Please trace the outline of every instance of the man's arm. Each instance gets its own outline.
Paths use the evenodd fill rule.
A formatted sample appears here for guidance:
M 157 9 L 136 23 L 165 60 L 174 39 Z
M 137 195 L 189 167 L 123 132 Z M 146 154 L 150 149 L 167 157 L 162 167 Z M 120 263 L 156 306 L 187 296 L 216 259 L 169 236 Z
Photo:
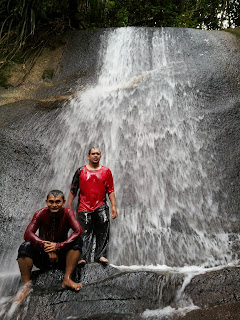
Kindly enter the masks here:
M 27 241 L 31 242 L 36 248 L 40 250 L 41 249 L 43 248 L 43 240 L 36 235 L 35 232 L 37 231 L 39 227 L 40 217 L 42 213 L 42 209 L 40 210 L 38 210 L 34 215 L 26 230 L 24 234 L 24 240 Z
M 60 243 L 56 243 L 56 245 L 55 247 L 57 252 L 63 248 L 68 244 L 80 237 L 80 236 L 83 232 L 81 227 L 79 223 L 76 218 L 73 210 L 69 208 L 65 208 L 65 213 L 67 216 L 68 223 L 73 232 L 68 238 L 66 241 Z
M 108 169 L 107 182 L 107 191 L 109 198 L 111 202 L 112 208 L 112 217 L 114 220 L 117 216 L 116 199 L 115 200 L 114 186 L 112 174 L 110 169 Z
M 76 196 L 71 193 L 73 192 L 70 192 L 68 198 L 66 207 L 71 208 L 72 203 L 75 197 Z
M 83 232 L 81 227 L 79 223 L 76 218 L 73 210 L 69 208 L 65 208 L 65 213 L 64 213 L 67 217 L 67 222 L 72 230 L 73 230 L 73 233 L 63 242 L 57 242 L 59 243 L 48 241 L 43 241 L 44 249 L 45 252 L 49 254 L 49 257 L 51 261 L 51 259 L 50 254 L 54 253 L 58 254 L 58 252 L 68 244 L 72 242 L 78 238 L 82 233 Z
M 108 195 L 111 202 L 112 208 L 112 217 L 114 220 L 117 216 L 117 210 L 116 203 L 115 194 L 114 192 L 110 192 L 112 193 L 108 193 L 110 194 Z
M 79 179 L 82 169 L 82 167 L 81 167 L 77 169 L 73 177 L 72 181 L 71 188 L 68 198 L 66 207 L 72 208 L 71 207 L 72 203 L 74 199 L 77 194 L 77 192 L 79 188 Z
M 54 262 L 58 260 L 58 258 L 56 252 L 56 244 L 52 242 L 48 241 L 45 241 L 38 237 L 35 233 L 38 229 L 41 218 L 41 214 L 43 214 L 43 213 L 42 209 L 37 211 L 34 215 L 25 232 L 24 236 L 24 240 L 27 241 L 31 242 L 38 250 L 44 249 L 45 252 L 48 253 L 50 261 Z

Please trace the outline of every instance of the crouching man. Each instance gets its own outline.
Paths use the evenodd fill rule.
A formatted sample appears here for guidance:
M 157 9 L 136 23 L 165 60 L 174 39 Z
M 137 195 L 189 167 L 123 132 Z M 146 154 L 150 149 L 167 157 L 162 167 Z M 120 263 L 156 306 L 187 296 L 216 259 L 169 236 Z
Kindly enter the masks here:
M 32 288 L 31 276 L 31 272 L 33 265 L 44 271 L 53 268 L 65 269 L 65 273 L 62 285 L 63 288 L 70 288 L 78 291 L 82 288 L 82 284 L 74 282 L 71 278 L 72 273 L 77 265 L 81 255 L 82 247 L 82 240 L 80 236 L 83 233 L 81 227 L 72 209 L 63 207 L 65 203 L 65 199 L 63 193 L 58 190 L 53 190 L 48 193 L 46 202 L 47 207 L 37 210 L 32 219 L 25 232 L 24 237 L 25 242 L 20 245 L 18 252 L 18 262 L 21 275 L 24 284 L 20 289 L 15 298 L 15 302 L 17 303 L 23 300 L 30 292 Z M 72 228 L 73 232 L 68 238 L 68 231 Z M 38 229 L 39 231 L 39 237 L 35 234 Z

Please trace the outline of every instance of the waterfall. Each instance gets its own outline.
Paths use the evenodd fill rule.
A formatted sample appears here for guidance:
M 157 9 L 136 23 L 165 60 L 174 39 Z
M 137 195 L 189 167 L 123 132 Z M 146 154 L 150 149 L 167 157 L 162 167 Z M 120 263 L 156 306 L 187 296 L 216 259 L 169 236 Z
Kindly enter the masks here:
M 87 162 L 87 151 L 92 146 L 99 146 L 102 152 L 101 164 L 111 168 L 114 178 L 119 218 L 111 222 L 110 257 L 111 262 L 118 265 L 137 265 L 162 264 L 180 266 L 193 264 L 206 266 L 223 264 L 233 259 L 228 239 L 228 231 L 224 229 L 224 224 L 227 219 L 226 214 L 220 211 L 217 199 L 220 191 L 220 179 L 216 166 L 214 150 L 206 150 L 212 137 L 200 130 L 205 115 L 201 108 L 202 103 L 192 82 L 191 75 L 185 62 L 183 48 L 186 43 L 180 41 L 180 37 L 175 35 L 173 29 L 122 28 L 102 33 L 101 48 L 99 56 L 99 73 L 97 83 L 83 91 L 79 90 L 75 97 L 68 101 L 58 117 L 61 128 L 61 134 L 56 140 L 56 145 L 52 155 L 51 168 L 54 172 L 52 182 L 47 184 L 63 190 L 68 195 L 72 177 L 76 169 Z M 210 173 L 214 166 L 216 172 Z
M 87 163 L 87 154 L 90 147 L 99 146 L 102 152 L 101 164 L 110 168 L 113 174 L 118 211 L 118 219 L 112 220 L 109 248 L 109 259 L 115 270 L 122 270 L 125 280 L 125 272 L 154 271 L 157 275 L 155 283 L 148 288 L 149 295 L 155 302 L 156 310 L 148 309 L 141 315 L 145 319 L 165 319 L 170 314 L 183 314 L 197 308 L 185 292 L 186 287 L 195 275 L 220 269 L 229 264 L 236 264 L 240 244 L 238 216 L 239 183 L 238 179 L 239 103 L 237 65 L 234 61 L 236 47 L 221 33 L 187 29 L 165 28 L 131 28 L 88 31 L 77 31 L 76 41 L 71 39 L 66 47 L 66 56 L 58 66 L 63 78 L 55 80 L 56 87 L 49 86 L 46 96 L 52 91 L 57 96 L 67 82 L 69 91 L 75 93 L 59 108 L 55 108 L 55 103 L 48 108 L 42 107 L 40 102 L 24 100 L 1 108 L 0 127 L 2 145 L 0 154 L 2 191 L 0 205 L 1 228 L 0 259 L 0 317 L 16 319 L 25 318 L 38 307 L 43 317 L 49 312 L 49 319 L 63 312 L 64 295 L 60 292 L 31 295 L 19 309 L 12 301 L 21 282 L 16 259 L 18 247 L 23 240 L 24 231 L 35 211 L 43 206 L 47 192 L 53 189 L 60 189 L 68 196 L 73 175 L 76 169 Z M 79 75 L 78 87 L 70 90 L 75 75 Z M 113 300 L 110 292 L 110 301 L 120 301 L 120 313 L 124 315 L 121 299 L 116 296 Z M 103 298 L 98 296 L 105 306 L 101 312 L 111 314 Z M 78 306 L 71 317 L 84 311 Z M 84 316 L 92 312 L 87 302 Z M 121 285 L 125 288 L 125 281 L 120 278 Z M 149 277 L 136 279 L 144 279 L 144 287 Z M 90 301 L 96 301 L 90 293 Z M 74 299 L 75 307 L 80 301 Z M 86 290 L 92 290 L 91 284 Z M 111 310 L 115 310 L 114 302 Z

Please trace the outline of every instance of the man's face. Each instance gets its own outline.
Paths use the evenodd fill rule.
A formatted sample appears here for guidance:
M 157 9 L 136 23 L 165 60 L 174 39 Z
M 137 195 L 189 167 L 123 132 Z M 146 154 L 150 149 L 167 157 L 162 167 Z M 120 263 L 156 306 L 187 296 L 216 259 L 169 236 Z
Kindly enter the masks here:
M 98 164 L 100 162 L 101 156 L 100 150 L 96 148 L 92 148 L 94 149 L 91 149 L 91 152 L 89 156 L 88 154 L 88 159 L 90 163 L 94 164 Z
M 62 197 L 61 195 L 57 195 L 55 198 L 54 195 L 50 194 L 47 200 L 46 199 L 46 203 L 50 212 L 53 213 L 57 213 L 62 210 L 63 205 L 64 207 L 65 201 Z

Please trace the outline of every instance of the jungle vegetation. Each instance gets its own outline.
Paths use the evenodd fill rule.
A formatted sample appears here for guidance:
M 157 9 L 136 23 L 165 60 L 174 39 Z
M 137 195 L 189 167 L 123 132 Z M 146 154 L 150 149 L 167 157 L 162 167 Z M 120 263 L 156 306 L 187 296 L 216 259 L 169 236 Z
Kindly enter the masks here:
M 35 0 L 0 0 L 0 19 L 1 23 L 0 32 L 0 67 L 9 61 L 14 60 L 24 60 L 28 54 L 34 51 L 38 54 L 43 46 L 46 46 L 50 38 L 59 36 L 68 29 L 80 29 L 134 26 L 165 27 L 186 27 L 218 30 L 223 28 L 240 26 L 240 0 L 120 0 Z

